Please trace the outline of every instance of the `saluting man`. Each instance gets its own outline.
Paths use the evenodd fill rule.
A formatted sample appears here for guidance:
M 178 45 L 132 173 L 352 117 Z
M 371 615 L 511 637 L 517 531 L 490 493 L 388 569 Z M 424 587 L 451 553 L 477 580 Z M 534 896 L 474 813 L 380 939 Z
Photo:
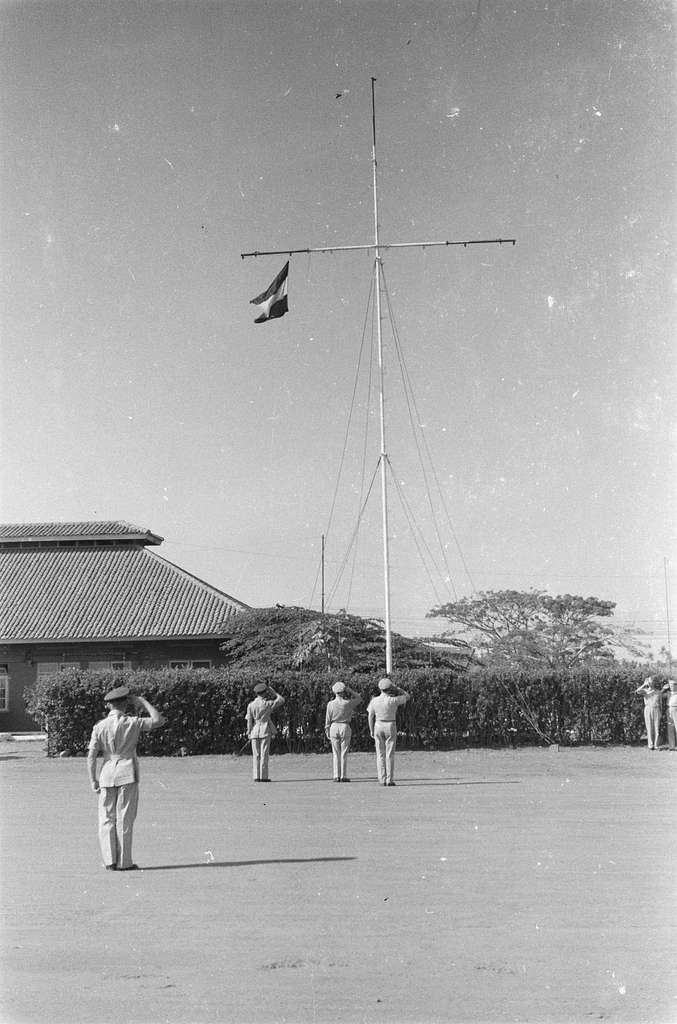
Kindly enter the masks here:
M 325 722 L 325 733 L 331 744 L 333 757 L 333 782 L 348 782 L 352 781 L 347 776 L 347 757 L 351 739 L 352 731 L 350 723 L 355 709 L 362 699 L 360 694 L 346 686 L 343 682 L 338 681 L 332 687 L 335 697 L 327 703 Z
M 284 698 L 270 687 L 263 683 L 259 683 L 254 687 L 255 699 L 248 704 L 246 713 L 247 731 L 248 737 L 251 741 L 253 760 L 253 781 L 258 782 L 269 782 L 268 767 L 270 747 L 272 739 L 277 733 L 277 729 L 271 717 L 272 713 L 284 704 Z
M 394 777 L 394 767 L 397 732 L 396 719 L 397 709 L 409 700 L 410 694 L 395 685 L 387 678 L 382 678 L 378 684 L 380 694 L 372 698 L 367 708 L 369 731 L 375 742 L 377 770 L 379 783 L 385 786 L 395 786 Z
M 108 716 L 94 725 L 90 741 L 87 760 L 91 786 L 94 792 L 99 793 L 99 841 L 104 864 L 107 870 L 130 870 L 138 868 L 132 858 L 133 825 L 137 814 L 139 770 L 136 752 L 137 743 L 142 732 L 148 732 L 162 727 L 166 720 L 157 709 L 141 696 L 130 696 L 127 686 L 120 686 L 107 693 L 104 699 L 109 709 Z M 130 705 L 139 710 L 145 710 L 149 718 L 127 713 Z M 98 781 L 96 773 L 96 763 L 99 753 L 104 757 Z

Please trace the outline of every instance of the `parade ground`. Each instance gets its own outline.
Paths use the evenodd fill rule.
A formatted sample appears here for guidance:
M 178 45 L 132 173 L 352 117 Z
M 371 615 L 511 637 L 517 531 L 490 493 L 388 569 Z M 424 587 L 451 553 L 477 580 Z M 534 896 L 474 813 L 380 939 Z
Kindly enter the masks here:
M 133 857 L 142 870 L 116 874 L 102 869 L 97 842 L 97 798 L 89 789 L 84 758 L 46 759 L 43 743 L 7 742 L 0 744 L 2 815 L 2 1022 L 39 1024 L 397 1024 L 401 1022 L 637 1022 L 671 1024 L 677 1021 L 675 780 L 677 752 L 636 748 L 472 750 L 431 753 L 398 752 L 396 788 L 378 786 L 372 754 L 350 756 L 351 784 L 332 783 L 330 755 L 273 755 L 270 785 L 252 783 L 249 757 L 144 758 Z

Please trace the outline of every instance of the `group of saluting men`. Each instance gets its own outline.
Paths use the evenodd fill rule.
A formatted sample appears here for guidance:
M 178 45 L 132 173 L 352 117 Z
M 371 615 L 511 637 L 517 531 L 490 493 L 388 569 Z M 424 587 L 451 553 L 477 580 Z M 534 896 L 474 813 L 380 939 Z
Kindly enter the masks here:
M 160 728 L 167 722 L 163 715 L 143 697 L 132 695 L 126 686 L 119 686 L 104 696 L 109 714 L 94 725 L 89 745 L 87 763 L 91 787 L 99 796 L 99 842 L 105 870 L 136 870 L 132 855 L 133 825 L 137 814 L 139 769 L 136 747 L 141 734 Z M 379 694 L 371 699 L 367 708 L 369 731 L 375 743 L 378 782 L 384 786 L 395 786 L 394 769 L 397 732 L 396 721 L 397 708 L 409 700 L 410 695 L 386 677 L 378 681 Z M 252 750 L 253 782 L 269 782 L 269 755 L 271 742 L 277 731 L 272 714 L 284 704 L 284 698 L 265 683 L 254 686 L 254 699 L 247 705 L 246 716 L 247 734 Z M 341 681 L 332 686 L 334 697 L 326 704 L 325 733 L 332 746 L 333 781 L 337 783 L 351 782 L 347 772 L 347 759 L 352 735 L 351 719 L 362 698 Z M 101 754 L 103 761 L 97 780 L 97 759 Z

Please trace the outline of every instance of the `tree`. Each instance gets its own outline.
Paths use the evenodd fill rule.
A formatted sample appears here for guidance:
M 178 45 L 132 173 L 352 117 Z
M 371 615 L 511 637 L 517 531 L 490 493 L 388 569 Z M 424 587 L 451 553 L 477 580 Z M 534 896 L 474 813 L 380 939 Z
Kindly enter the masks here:
M 540 590 L 531 590 L 526 592 L 510 590 L 480 592 L 476 596 L 441 605 L 428 612 L 426 616 L 446 618 L 453 626 L 447 635 L 468 639 L 476 648 L 480 656 L 491 662 L 516 665 L 543 665 L 553 668 L 568 668 L 587 663 L 613 660 L 615 649 L 620 648 L 638 657 L 643 653 L 627 633 L 606 625 L 599 620 L 613 616 L 615 603 L 597 598 L 568 595 L 553 597 Z
M 367 673 L 384 673 L 385 637 L 383 625 L 379 620 L 366 619 L 343 612 L 321 616 L 317 611 L 296 607 L 277 606 L 273 608 L 252 609 L 234 616 L 224 628 L 221 650 L 228 655 L 228 665 L 239 668 L 253 668 L 272 673 L 281 670 L 311 671 L 321 669 Z M 421 641 L 393 634 L 393 660 L 397 668 L 435 667 L 466 667 L 473 651 L 464 643 L 458 642 L 444 650 Z

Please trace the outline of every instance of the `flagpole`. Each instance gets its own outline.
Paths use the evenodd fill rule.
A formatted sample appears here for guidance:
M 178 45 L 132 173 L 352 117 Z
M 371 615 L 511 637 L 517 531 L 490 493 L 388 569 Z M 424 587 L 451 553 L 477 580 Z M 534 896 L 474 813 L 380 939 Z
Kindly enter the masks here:
M 387 485 L 387 458 L 385 418 L 384 359 L 382 335 L 381 291 L 382 273 L 381 250 L 392 248 L 466 247 L 477 245 L 516 245 L 516 238 L 503 238 L 456 240 L 433 240 L 414 242 L 382 243 L 379 236 L 376 145 L 375 86 L 376 78 L 371 77 L 372 105 L 372 161 L 374 224 L 374 243 L 354 245 L 338 245 L 322 247 L 287 248 L 280 250 L 272 250 L 241 252 L 241 258 L 266 256 L 337 252 L 342 251 L 374 250 L 374 268 L 376 303 L 378 355 L 380 384 L 379 393 L 381 448 L 380 460 L 382 507 L 384 594 L 385 611 L 386 674 L 390 676 L 392 669 L 392 642 L 390 600 L 390 574 Z M 275 280 L 268 290 L 250 302 L 262 306 L 261 300 L 270 297 Z M 272 317 L 266 309 L 266 316 L 254 321 L 259 323 Z M 281 316 L 282 311 L 273 315 Z M 283 312 L 287 312 L 286 305 Z
M 382 333 L 381 292 L 381 260 L 379 240 L 376 141 L 375 104 L 374 86 L 376 79 L 371 77 L 372 103 L 372 159 L 373 181 L 375 298 L 376 302 L 377 337 L 379 373 L 379 412 L 381 445 L 380 464 L 382 516 L 383 573 L 384 579 L 384 610 L 386 675 L 390 676 L 392 669 L 392 639 L 391 630 L 389 542 L 387 489 L 387 459 L 385 415 L 384 360 Z

